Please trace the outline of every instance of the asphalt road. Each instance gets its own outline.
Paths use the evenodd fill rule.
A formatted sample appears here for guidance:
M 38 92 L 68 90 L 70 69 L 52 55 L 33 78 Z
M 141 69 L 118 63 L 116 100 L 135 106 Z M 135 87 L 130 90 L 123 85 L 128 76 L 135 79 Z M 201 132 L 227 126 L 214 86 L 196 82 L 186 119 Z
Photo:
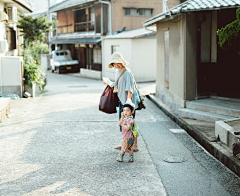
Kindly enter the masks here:
M 138 141 L 140 151 L 135 153 L 133 163 L 128 163 L 128 157 L 126 153 L 123 164 L 116 161 L 119 151 L 114 149 L 116 145 L 121 143 L 121 135 L 118 129 L 118 114 L 104 114 L 98 110 L 99 99 L 105 87 L 101 81 L 75 77 L 71 74 L 56 74 L 48 73 L 48 83 L 45 92 L 35 99 L 23 99 L 11 102 L 11 117 L 0 125 L 0 196 L 37 195 L 84 195 L 143 195 L 196 196 L 201 195 L 205 196 L 212 195 L 217 196 L 240 195 L 240 179 L 209 154 L 150 101 L 146 99 L 147 109 L 136 112 L 136 121 L 140 128 L 141 135 Z M 148 83 L 138 85 L 147 87 Z

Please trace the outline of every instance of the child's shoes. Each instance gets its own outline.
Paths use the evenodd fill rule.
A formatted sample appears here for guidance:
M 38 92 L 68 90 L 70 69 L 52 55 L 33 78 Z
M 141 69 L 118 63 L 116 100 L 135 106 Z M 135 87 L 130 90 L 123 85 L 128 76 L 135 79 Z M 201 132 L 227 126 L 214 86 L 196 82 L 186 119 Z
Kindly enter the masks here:
M 118 156 L 117 161 L 122 162 L 123 162 L 123 160 L 124 154 L 119 154 L 119 158 Z
M 133 162 L 133 154 L 128 155 L 130 156 L 129 162 Z

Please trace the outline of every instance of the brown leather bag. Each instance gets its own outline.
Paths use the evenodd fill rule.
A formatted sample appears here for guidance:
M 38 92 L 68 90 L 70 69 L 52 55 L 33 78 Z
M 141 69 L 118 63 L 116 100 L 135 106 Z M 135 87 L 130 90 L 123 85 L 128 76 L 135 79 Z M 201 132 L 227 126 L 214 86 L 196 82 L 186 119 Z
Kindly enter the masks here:
M 107 86 L 104 91 L 100 99 L 99 108 L 100 111 L 110 114 L 115 113 L 117 113 L 116 107 L 118 106 L 118 102 L 119 100 L 117 94 L 118 93 L 113 93 L 113 88 L 107 85 Z
M 100 99 L 99 108 L 100 111 L 110 114 L 115 113 L 117 113 L 116 107 L 118 107 L 119 101 L 119 97 L 118 99 L 117 93 L 113 93 L 113 90 L 114 88 L 107 85 L 107 86 L 104 91 Z M 118 84 L 119 80 L 123 74 L 124 74 L 126 70 L 125 69 L 119 77 L 117 81 Z

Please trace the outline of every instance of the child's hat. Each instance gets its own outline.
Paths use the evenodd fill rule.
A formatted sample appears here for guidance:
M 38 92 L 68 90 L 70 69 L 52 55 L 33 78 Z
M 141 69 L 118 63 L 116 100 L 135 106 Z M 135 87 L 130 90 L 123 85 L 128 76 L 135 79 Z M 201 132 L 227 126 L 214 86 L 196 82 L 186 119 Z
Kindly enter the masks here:
M 112 63 L 122 63 L 123 66 L 130 64 L 125 60 L 124 60 L 123 56 L 120 52 L 116 52 L 111 55 L 111 59 L 109 64 L 108 67 L 111 68 L 113 67 Z
M 131 110 L 135 110 L 135 105 L 131 102 L 127 102 L 123 105 L 123 109 L 125 107 L 129 107 L 133 109 Z

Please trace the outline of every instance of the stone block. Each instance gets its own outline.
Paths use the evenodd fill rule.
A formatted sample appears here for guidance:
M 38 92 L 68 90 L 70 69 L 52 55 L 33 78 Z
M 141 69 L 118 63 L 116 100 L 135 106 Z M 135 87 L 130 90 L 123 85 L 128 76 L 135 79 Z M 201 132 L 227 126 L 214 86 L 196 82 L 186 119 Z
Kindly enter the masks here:
M 236 130 L 232 127 L 223 121 L 216 121 L 215 124 L 215 136 L 220 139 L 220 141 L 227 145 L 228 147 L 232 148 L 233 143 L 237 141 L 237 138 L 235 134 L 234 133 Z

